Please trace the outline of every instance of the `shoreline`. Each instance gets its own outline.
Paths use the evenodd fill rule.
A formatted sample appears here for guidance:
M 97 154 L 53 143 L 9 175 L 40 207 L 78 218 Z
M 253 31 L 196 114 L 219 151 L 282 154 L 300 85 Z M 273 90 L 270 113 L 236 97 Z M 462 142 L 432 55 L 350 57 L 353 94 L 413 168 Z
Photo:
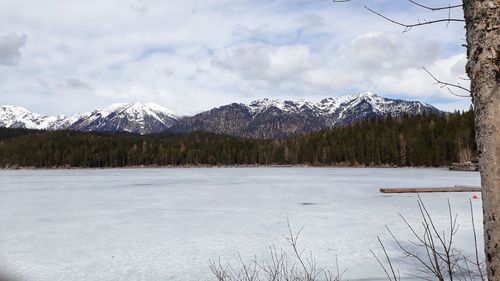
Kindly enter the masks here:
M 441 169 L 448 168 L 448 166 L 408 166 L 386 165 L 372 165 L 368 166 L 364 165 L 309 165 L 305 164 L 283 165 L 276 164 L 276 165 L 270 164 L 272 165 L 167 165 L 163 166 L 155 165 L 137 165 L 131 166 L 109 167 L 75 167 L 71 166 L 53 167 L 34 167 L 30 166 L 10 167 L 1 167 L 0 171 L 12 171 L 21 170 L 25 171 L 48 170 L 103 170 L 126 169 L 173 169 L 177 168 L 180 169 L 203 168 L 209 169 L 210 168 L 236 168 L 234 169 L 243 168 L 362 168 L 385 169 L 428 169 L 434 168 L 435 169 Z

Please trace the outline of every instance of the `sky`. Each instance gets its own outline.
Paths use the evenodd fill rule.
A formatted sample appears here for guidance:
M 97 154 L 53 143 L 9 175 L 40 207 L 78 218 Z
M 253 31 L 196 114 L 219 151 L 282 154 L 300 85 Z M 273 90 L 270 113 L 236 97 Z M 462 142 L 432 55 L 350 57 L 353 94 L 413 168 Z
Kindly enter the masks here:
M 218 106 L 235 102 L 246 103 L 263 98 L 318 101 L 324 98 L 368 91 L 387 97 L 423 101 L 447 111 L 469 109 L 471 98 L 461 98 L 438 86 L 422 68 L 426 66 L 438 79 L 467 86 L 464 70 L 466 60 L 464 27 L 462 23 L 438 24 L 415 28 L 408 32 L 368 11 L 366 5 L 394 19 L 410 23 L 425 19 L 447 18 L 448 12 L 431 12 L 402 0 L 378 0 L 335 3 L 329 0 L 75 0 L 18 0 L 0 2 L 0 105 L 18 105 L 38 113 L 52 115 L 85 112 L 119 102 L 155 102 L 181 115 L 189 115 Z M 425 5 L 448 5 L 450 1 L 422 0 Z M 459 19 L 463 17 L 459 8 L 450 15 Z

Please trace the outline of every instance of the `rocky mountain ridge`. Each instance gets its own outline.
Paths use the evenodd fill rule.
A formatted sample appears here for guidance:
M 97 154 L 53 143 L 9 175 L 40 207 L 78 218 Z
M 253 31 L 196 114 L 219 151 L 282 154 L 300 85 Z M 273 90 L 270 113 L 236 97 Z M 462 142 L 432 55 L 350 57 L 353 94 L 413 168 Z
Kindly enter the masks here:
M 279 138 L 308 133 L 327 128 L 348 125 L 369 118 L 381 118 L 389 116 L 396 117 L 404 115 L 433 114 L 438 114 L 442 112 L 431 105 L 416 101 L 408 101 L 385 98 L 372 93 L 368 92 L 333 98 L 328 98 L 316 103 L 305 100 L 293 101 L 285 101 L 265 99 L 255 101 L 249 104 L 235 103 L 215 108 L 190 117 L 182 118 L 168 130 L 179 132 L 187 132 L 197 130 L 255 138 Z
M 269 99 L 263 99 L 255 101 L 249 104 L 235 103 L 215 108 L 192 116 L 182 117 L 176 115 L 169 110 L 156 104 L 150 103 L 124 103 L 114 104 L 106 108 L 69 116 L 62 115 L 56 116 L 47 116 L 31 112 L 25 108 L 14 106 L 0 106 L 0 127 L 23 128 L 45 130 L 59 130 L 63 129 L 83 131 L 124 132 L 147 134 L 169 131 L 178 132 L 203 131 L 255 138 L 279 138 L 308 133 L 326 128 L 348 125 L 369 118 L 395 117 L 405 115 L 412 115 L 433 113 L 438 114 L 442 112 L 430 105 L 416 101 L 409 101 L 390 99 L 368 92 L 333 98 L 324 99 L 319 102 L 313 102 L 305 100 L 293 101 L 285 101 Z

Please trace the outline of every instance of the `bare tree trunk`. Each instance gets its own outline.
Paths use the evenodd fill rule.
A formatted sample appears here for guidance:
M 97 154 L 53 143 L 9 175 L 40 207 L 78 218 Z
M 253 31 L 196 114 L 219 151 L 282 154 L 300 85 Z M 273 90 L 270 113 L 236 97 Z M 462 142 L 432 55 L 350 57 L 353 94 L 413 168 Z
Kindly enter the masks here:
M 471 88 L 475 113 L 476 131 L 476 138 L 480 160 L 483 205 L 485 249 L 488 277 L 489 281 L 500 280 L 500 91 L 499 87 L 500 81 L 499 59 L 500 41 L 500 0 L 463 0 L 467 35 L 467 48 L 468 62 L 466 67 L 467 73 L 471 80 Z

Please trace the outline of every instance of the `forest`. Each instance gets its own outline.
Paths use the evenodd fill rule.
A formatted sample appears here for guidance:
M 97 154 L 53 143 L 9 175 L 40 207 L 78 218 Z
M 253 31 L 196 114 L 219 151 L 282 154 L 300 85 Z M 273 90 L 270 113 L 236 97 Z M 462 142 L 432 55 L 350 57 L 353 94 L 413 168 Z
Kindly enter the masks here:
M 145 166 L 195 166 L 274 165 L 343 166 L 445 166 L 454 162 L 473 161 L 477 159 L 473 111 L 435 115 L 405 116 L 396 118 L 370 119 L 344 127 L 328 129 L 306 135 L 283 139 L 266 140 L 248 139 L 202 132 L 195 132 L 183 134 L 166 133 L 151 135 L 120 134 L 70 131 L 39 131 L 33 130 L 0 128 L 0 168 L 69 168 L 73 167 L 90 168 Z

